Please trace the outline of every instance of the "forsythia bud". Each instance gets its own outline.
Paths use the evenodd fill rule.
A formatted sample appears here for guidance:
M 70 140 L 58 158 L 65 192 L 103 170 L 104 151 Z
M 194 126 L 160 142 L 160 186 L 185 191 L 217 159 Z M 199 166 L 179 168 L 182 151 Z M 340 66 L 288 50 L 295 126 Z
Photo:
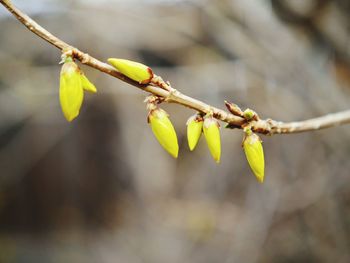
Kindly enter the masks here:
M 82 85 L 83 89 L 90 92 L 95 93 L 97 92 L 97 90 L 94 84 L 90 82 L 88 78 L 87 78 L 83 72 L 81 72 L 81 77 Z
M 60 102 L 63 113 L 65 117 L 69 122 L 78 116 L 83 100 L 83 89 L 81 76 L 81 72 L 78 66 L 73 62 L 67 62 L 63 64 L 60 75 L 60 88 L 59 92 Z
M 155 136 L 164 149 L 170 153 L 174 158 L 178 158 L 178 152 L 179 148 L 178 143 L 177 136 L 174 128 L 168 117 L 168 114 L 163 110 L 158 108 L 154 108 L 156 109 L 151 110 L 148 116 L 148 120 L 151 126 L 153 132 Z
M 258 135 L 254 134 L 251 130 L 247 130 L 243 142 L 243 146 L 245 153 L 247 159 L 252 171 L 260 183 L 263 183 L 264 177 L 264 154 L 261 140 Z
M 241 110 L 239 106 L 233 103 L 228 103 L 230 102 L 225 101 L 225 105 L 229 111 L 233 114 L 237 116 L 243 117 L 244 115 L 243 111 Z
M 187 132 L 188 144 L 191 151 L 195 148 L 198 142 L 202 132 L 203 124 L 203 118 L 201 115 L 197 114 L 195 115 L 190 117 L 187 122 Z
M 256 112 L 248 108 L 243 112 L 243 117 L 248 121 L 253 120 L 258 121 L 259 119 L 259 117 Z
M 108 62 L 120 72 L 131 79 L 141 84 L 146 84 L 150 83 L 150 82 L 153 77 L 153 73 L 152 69 L 145 65 L 140 63 L 128 60 L 122 59 L 110 58 L 109 57 Z
M 218 121 L 214 118 L 210 116 L 204 118 L 203 131 L 211 154 L 215 161 L 218 163 L 220 162 L 221 150 L 221 143 L 220 136 L 219 125 Z
M 253 118 L 254 114 L 254 112 L 250 109 L 246 109 L 243 113 L 244 118 L 247 120 L 251 120 Z

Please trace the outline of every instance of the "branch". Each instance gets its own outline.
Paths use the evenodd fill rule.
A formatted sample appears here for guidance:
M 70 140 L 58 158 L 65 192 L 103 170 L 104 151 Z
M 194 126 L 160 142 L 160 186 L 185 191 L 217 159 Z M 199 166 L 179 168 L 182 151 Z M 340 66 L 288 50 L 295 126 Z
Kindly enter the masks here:
M 242 128 L 248 123 L 245 119 L 218 108 L 212 106 L 196 99 L 188 96 L 174 89 L 167 83 L 163 81 L 161 77 L 155 75 L 150 85 L 142 85 L 130 79 L 116 70 L 111 66 L 68 44 L 52 34 L 34 21 L 27 15 L 17 8 L 8 0 L 0 0 L 0 3 L 14 16 L 32 32 L 54 46 L 61 50 L 62 52 L 71 51 L 74 57 L 82 63 L 121 80 L 140 89 L 160 97 L 164 98 L 166 102 L 179 104 L 205 114 L 212 112 L 215 118 L 227 123 L 232 127 L 238 128 Z M 269 119 L 265 120 L 254 120 L 249 123 L 253 131 L 264 134 L 286 134 L 317 130 L 341 125 L 350 123 L 350 110 L 345 111 L 299 122 L 291 122 L 285 123 Z

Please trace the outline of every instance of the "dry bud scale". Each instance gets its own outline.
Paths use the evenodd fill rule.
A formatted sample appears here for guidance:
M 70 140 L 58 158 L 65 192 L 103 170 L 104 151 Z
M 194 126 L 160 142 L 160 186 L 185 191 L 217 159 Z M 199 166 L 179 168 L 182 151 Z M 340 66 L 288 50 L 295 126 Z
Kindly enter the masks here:
M 220 126 L 218 122 L 212 115 L 209 115 L 204 117 L 203 130 L 208 147 L 212 156 L 214 160 L 218 163 L 220 162 L 221 152 L 221 147 L 220 130 Z
M 233 103 L 231 103 L 227 101 L 225 101 L 225 105 L 228 110 L 233 114 L 236 116 L 243 117 L 244 117 L 244 113 L 239 106 Z
M 157 107 L 150 110 L 148 117 L 148 121 L 150 124 L 153 132 L 156 138 L 166 151 L 171 154 L 175 158 L 177 158 L 179 149 L 177 137 L 175 130 L 171 122 L 168 117 L 168 114 L 163 110 Z
M 245 131 L 245 137 L 244 137 L 242 145 L 247 159 L 251 169 L 254 174 L 260 183 L 263 183 L 264 177 L 264 168 L 265 164 L 264 159 L 264 154 L 262 144 L 262 142 L 259 136 L 252 132 L 250 128 L 246 128 Z
M 122 59 L 112 58 L 108 58 L 108 62 L 120 72 L 129 78 L 141 84 L 149 84 L 151 81 L 153 77 L 153 73 L 152 69 L 145 65 L 140 63 L 128 60 Z
M 203 125 L 203 117 L 199 114 L 197 114 L 190 117 L 187 122 L 187 134 L 188 144 L 191 151 L 193 151 L 197 144 L 199 140 L 202 133 Z

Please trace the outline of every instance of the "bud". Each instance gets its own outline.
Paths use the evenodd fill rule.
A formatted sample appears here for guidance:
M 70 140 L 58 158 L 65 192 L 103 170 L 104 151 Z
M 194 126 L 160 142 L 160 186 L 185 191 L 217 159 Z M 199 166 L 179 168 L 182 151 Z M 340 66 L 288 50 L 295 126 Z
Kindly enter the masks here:
M 83 89 L 90 92 L 95 93 L 97 92 L 97 90 L 94 84 L 89 81 L 89 80 L 81 70 L 81 77 L 82 85 Z
M 246 133 L 243 142 L 243 146 L 245 153 L 247 159 L 251 169 L 254 174 L 260 183 L 263 183 L 264 177 L 264 154 L 262 144 L 262 142 L 259 136 L 254 133 L 253 133 L 250 129 L 245 131 Z
M 128 60 L 122 59 L 110 58 L 109 57 L 108 62 L 120 72 L 129 78 L 141 84 L 146 84 L 150 83 L 153 77 L 153 71 L 147 66 L 143 64 L 136 62 Z
M 188 144 L 191 151 L 195 148 L 198 142 L 202 132 L 203 124 L 203 118 L 201 115 L 197 114 L 190 117 L 187 122 L 187 132 Z
M 60 89 L 59 94 L 62 111 L 66 119 L 70 122 L 79 115 L 79 113 L 83 100 L 83 90 L 81 76 L 81 72 L 78 66 L 73 62 L 67 62 L 63 64 L 60 75 Z
M 243 112 L 243 117 L 248 121 L 253 120 L 258 121 L 259 119 L 259 117 L 256 112 L 248 108 Z
M 204 118 L 203 130 L 207 143 L 209 149 L 212 156 L 217 163 L 221 162 L 220 161 L 221 151 L 221 145 L 220 136 L 219 125 L 218 121 L 214 118 L 210 116 Z
M 178 158 L 178 152 L 179 148 L 178 143 L 177 136 L 174 128 L 168 117 L 168 114 L 163 110 L 159 108 L 151 110 L 148 116 L 148 121 L 150 124 L 153 132 L 155 136 L 164 149 L 170 153 L 174 158 Z
M 243 117 L 244 115 L 243 111 L 241 110 L 239 106 L 233 103 L 228 103 L 230 102 L 225 101 L 225 105 L 229 111 L 233 114 L 237 116 Z

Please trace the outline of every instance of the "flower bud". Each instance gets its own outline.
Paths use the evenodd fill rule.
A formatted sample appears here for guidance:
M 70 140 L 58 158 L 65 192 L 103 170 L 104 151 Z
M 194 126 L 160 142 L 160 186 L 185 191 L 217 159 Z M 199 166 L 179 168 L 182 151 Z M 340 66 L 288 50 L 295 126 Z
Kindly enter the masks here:
M 248 108 L 243 112 L 243 117 L 248 121 L 253 120 L 258 121 L 259 119 L 259 117 L 256 112 Z
M 241 110 L 239 106 L 233 103 L 232 103 L 225 101 L 225 105 L 229 111 L 233 114 L 237 116 L 243 117 L 244 115 L 243 111 Z
M 168 114 L 163 110 L 159 108 L 151 110 L 148 116 L 148 121 L 150 124 L 153 132 L 155 136 L 164 149 L 170 153 L 174 158 L 178 158 L 178 152 L 179 148 L 178 143 L 177 136 L 174 128 L 168 117 Z
M 259 136 L 254 133 L 253 134 L 251 130 L 247 130 L 243 142 L 243 146 L 245 154 L 251 169 L 254 174 L 260 183 L 263 183 L 264 177 L 264 154 L 262 144 L 262 142 Z
M 129 78 L 141 84 L 149 84 L 153 77 L 153 71 L 147 66 L 143 64 L 136 62 L 128 60 L 122 59 L 110 58 L 109 57 L 108 62 L 120 72 Z
M 214 118 L 210 116 L 209 117 L 205 117 L 203 125 L 203 130 L 207 143 L 209 149 L 212 156 L 217 163 L 221 162 L 220 161 L 221 151 L 221 143 L 220 136 L 219 125 L 218 121 Z
M 88 78 L 87 78 L 83 72 L 81 72 L 81 77 L 82 85 L 83 89 L 90 92 L 95 93 L 97 92 L 97 90 L 94 84 L 90 82 Z
M 79 115 L 79 113 L 83 100 L 83 90 L 81 76 L 81 72 L 78 66 L 73 62 L 67 62 L 63 64 L 60 75 L 60 87 L 59 94 L 62 111 L 66 119 L 70 122 Z
M 201 115 L 197 114 L 190 117 L 187 122 L 187 134 L 188 144 L 191 151 L 195 148 L 198 142 L 202 132 L 203 124 L 203 118 Z

